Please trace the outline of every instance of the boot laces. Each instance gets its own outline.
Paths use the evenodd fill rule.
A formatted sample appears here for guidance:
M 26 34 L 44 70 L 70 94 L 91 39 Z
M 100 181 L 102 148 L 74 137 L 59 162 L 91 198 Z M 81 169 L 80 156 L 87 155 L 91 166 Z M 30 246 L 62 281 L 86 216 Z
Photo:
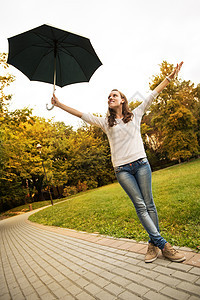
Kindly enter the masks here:
M 153 254 L 155 250 L 154 247 L 154 245 L 150 243 L 149 242 L 147 253 L 149 254 Z
M 169 252 L 173 255 L 175 255 L 178 251 L 175 249 L 170 245 L 169 250 L 168 248 L 168 252 Z

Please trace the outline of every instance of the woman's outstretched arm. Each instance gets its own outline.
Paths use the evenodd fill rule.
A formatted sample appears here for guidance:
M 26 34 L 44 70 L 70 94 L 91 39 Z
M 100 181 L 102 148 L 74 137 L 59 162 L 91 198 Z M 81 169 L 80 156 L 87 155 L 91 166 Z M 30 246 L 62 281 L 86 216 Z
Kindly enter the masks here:
M 75 109 L 65 105 L 66 104 L 61 103 L 55 95 L 54 93 L 53 96 L 51 100 L 52 104 L 60 108 L 73 115 L 80 118 L 82 117 L 83 113 Z
M 183 62 L 179 63 L 181 64 L 177 64 L 177 65 L 170 75 L 167 76 L 154 90 L 159 93 L 162 92 L 163 89 L 169 84 L 170 80 L 173 80 L 177 75 L 181 68 L 183 64 Z
M 167 76 L 153 91 L 139 106 L 135 109 L 136 112 L 142 116 L 148 109 L 151 105 L 155 97 L 168 85 L 171 80 L 175 78 L 180 70 L 183 63 L 182 61 L 179 65 L 178 63 L 177 65 L 170 75 Z

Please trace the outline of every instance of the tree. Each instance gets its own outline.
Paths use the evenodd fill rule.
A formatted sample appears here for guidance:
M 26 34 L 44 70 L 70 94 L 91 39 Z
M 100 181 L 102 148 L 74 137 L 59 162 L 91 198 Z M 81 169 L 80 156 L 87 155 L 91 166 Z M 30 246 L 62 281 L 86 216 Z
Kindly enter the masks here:
M 168 121 L 166 123 L 166 135 L 163 142 L 163 149 L 167 152 L 170 159 L 173 160 L 177 160 L 181 163 L 181 160 L 189 159 L 194 154 L 198 154 L 198 143 L 196 134 L 194 130 L 196 126 L 196 121 L 193 115 L 190 110 L 185 107 L 180 105 L 175 112 L 170 114 Z
M 193 156 L 198 154 L 199 149 L 196 130 L 197 126 L 197 122 L 194 114 L 194 110 L 197 105 L 197 101 L 194 96 L 194 85 L 189 81 L 181 81 L 180 79 L 176 79 L 169 84 L 160 94 L 154 102 L 149 113 L 146 118 L 146 122 L 149 127 L 149 133 L 147 136 L 148 141 L 154 140 L 154 146 L 161 159 L 177 160 L 180 162 L 182 160 L 188 159 Z M 153 77 L 150 87 L 152 90 L 173 70 L 173 65 L 163 61 L 160 67 L 160 74 Z
M 7 60 L 7 54 L 5 53 L 0 53 L 0 73 L 1 71 L 0 80 L 0 120 L 4 117 L 3 114 L 6 110 L 7 112 L 7 107 L 12 96 L 10 95 L 6 95 L 4 92 L 6 87 L 7 87 L 15 80 L 14 76 L 6 72 L 9 66 L 8 65 L 6 62 Z
M 32 115 L 32 110 L 27 108 L 10 112 L 7 104 L 10 96 L 5 96 L 4 88 L 14 80 L 10 74 L 6 79 L 2 75 L 1 87 L 0 148 L 0 211 L 24 203 L 26 192 L 33 193 L 37 191 L 39 199 L 43 199 L 42 190 L 46 188 L 48 184 L 56 186 L 60 185 L 75 186 L 80 190 L 84 188 L 92 188 L 104 185 L 114 181 L 115 177 L 110 157 L 110 152 L 108 140 L 105 134 L 100 128 L 84 124 L 75 132 L 72 127 L 66 125 L 62 122 L 56 122 L 37 117 Z M 200 84 L 196 87 L 189 81 L 175 80 L 168 85 L 154 102 L 149 111 L 144 115 L 141 126 L 144 143 L 150 161 L 156 164 L 168 160 L 185 160 L 199 153 L 200 130 Z M 174 67 L 164 61 L 161 65 L 161 73 L 153 77 L 150 87 L 155 88 Z M 36 148 L 38 143 L 42 145 L 42 151 L 40 155 Z M 48 181 L 45 180 L 43 165 L 45 165 Z M 131 108 L 135 107 L 140 103 L 132 103 Z M 7 67 L 4 56 L 3 64 Z
M 92 126 L 85 125 L 71 135 L 69 141 L 69 157 L 70 165 L 68 170 L 70 175 L 69 181 L 69 185 L 77 185 L 79 180 L 82 182 L 86 182 L 88 188 L 92 188 L 104 185 L 114 180 L 114 175 L 113 170 L 111 166 L 110 157 L 109 146 L 107 140 L 104 135 L 99 129 Z
M 8 199 L 6 196 L 6 194 L 10 187 L 13 180 L 13 186 L 15 186 L 16 192 L 12 199 L 13 203 L 14 201 L 15 195 L 18 200 L 21 196 L 21 191 L 19 188 L 20 184 L 16 177 L 15 177 L 13 173 L 13 168 L 10 173 L 5 172 L 6 167 L 10 159 L 9 152 L 4 143 L 6 132 L 5 120 L 7 116 L 8 110 L 8 105 L 12 95 L 5 95 L 5 88 L 9 86 L 14 80 L 14 76 L 10 75 L 7 71 L 9 66 L 6 62 L 7 58 L 7 54 L 3 53 L 0 53 L 0 210 L 3 206 L 3 203 L 6 204 Z M 12 193 L 13 189 L 10 189 L 11 194 Z M 8 182 L 8 185 L 4 184 Z
M 1 78 L 0 121 L 0 204 L 0 210 L 5 210 L 24 203 L 27 193 L 33 194 L 37 192 L 39 200 L 44 200 L 42 191 L 48 184 L 56 186 L 61 185 L 80 185 L 84 183 L 86 187 L 91 188 L 104 185 L 114 180 L 114 173 L 111 165 L 108 141 L 106 135 L 98 128 L 92 126 L 84 125 L 76 131 L 70 127 L 61 122 L 53 122 L 53 120 L 46 120 L 32 115 L 32 110 L 27 108 L 13 111 L 9 111 L 8 103 L 11 96 L 5 96 L 4 89 L 15 79 L 11 74 L 3 75 L 3 72 Z M 6 55 L 2 53 L 1 60 L 1 65 L 7 72 Z M 36 147 L 39 142 L 42 146 L 41 156 L 37 151 Z M 44 173 L 43 166 L 45 166 L 48 182 L 46 180 Z
M 196 101 L 193 111 L 193 113 L 197 122 L 196 131 L 198 143 L 199 147 L 200 145 L 200 85 L 199 83 L 195 89 L 194 88 L 193 94 Z

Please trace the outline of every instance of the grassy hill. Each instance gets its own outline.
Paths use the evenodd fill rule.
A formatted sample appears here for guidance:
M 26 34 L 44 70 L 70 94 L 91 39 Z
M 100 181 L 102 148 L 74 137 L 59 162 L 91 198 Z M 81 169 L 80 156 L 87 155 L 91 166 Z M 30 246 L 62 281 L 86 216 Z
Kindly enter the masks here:
M 79 195 L 57 205 L 52 206 L 33 215 L 29 219 L 32 221 L 48 225 L 64 227 L 89 232 L 97 232 L 101 234 L 117 237 L 123 237 L 138 240 L 148 241 L 148 236 L 139 221 L 132 203 L 118 183 L 114 183 Z M 200 246 L 200 159 L 187 163 L 185 163 L 154 172 L 152 179 L 154 200 L 157 207 L 160 224 L 161 235 L 174 245 L 187 246 L 199 250 Z

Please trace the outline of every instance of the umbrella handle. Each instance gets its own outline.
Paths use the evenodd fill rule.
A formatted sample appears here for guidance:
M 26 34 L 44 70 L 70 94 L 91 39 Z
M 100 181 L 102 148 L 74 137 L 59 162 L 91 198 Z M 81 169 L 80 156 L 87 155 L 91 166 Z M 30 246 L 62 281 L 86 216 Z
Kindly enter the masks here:
M 55 55 L 54 58 L 54 82 L 53 89 L 53 93 L 54 95 L 56 88 L 55 90 L 56 76 L 56 52 L 53 54 Z M 51 105 L 53 106 L 50 108 L 48 108 L 48 104 L 46 104 L 46 109 L 49 111 L 53 109 L 55 105 Z M 53 51 L 56 51 L 56 47 L 55 50 Z
M 54 95 L 56 88 L 55 90 L 56 76 L 56 55 L 55 53 L 54 62 L 54 80 L 53 93 Z M 53 109 L 55 105 L 51 105 L 53 106 L 50 108 L 48 108 L 48 104 L 46 104 L 46 109 L 49 111 Z
M 46 104 L 46 109 L 49 111 L 53 109 L 54 107 L 54 106 L 53 104 L 51 108 L 48 108 L 48 104 Z

